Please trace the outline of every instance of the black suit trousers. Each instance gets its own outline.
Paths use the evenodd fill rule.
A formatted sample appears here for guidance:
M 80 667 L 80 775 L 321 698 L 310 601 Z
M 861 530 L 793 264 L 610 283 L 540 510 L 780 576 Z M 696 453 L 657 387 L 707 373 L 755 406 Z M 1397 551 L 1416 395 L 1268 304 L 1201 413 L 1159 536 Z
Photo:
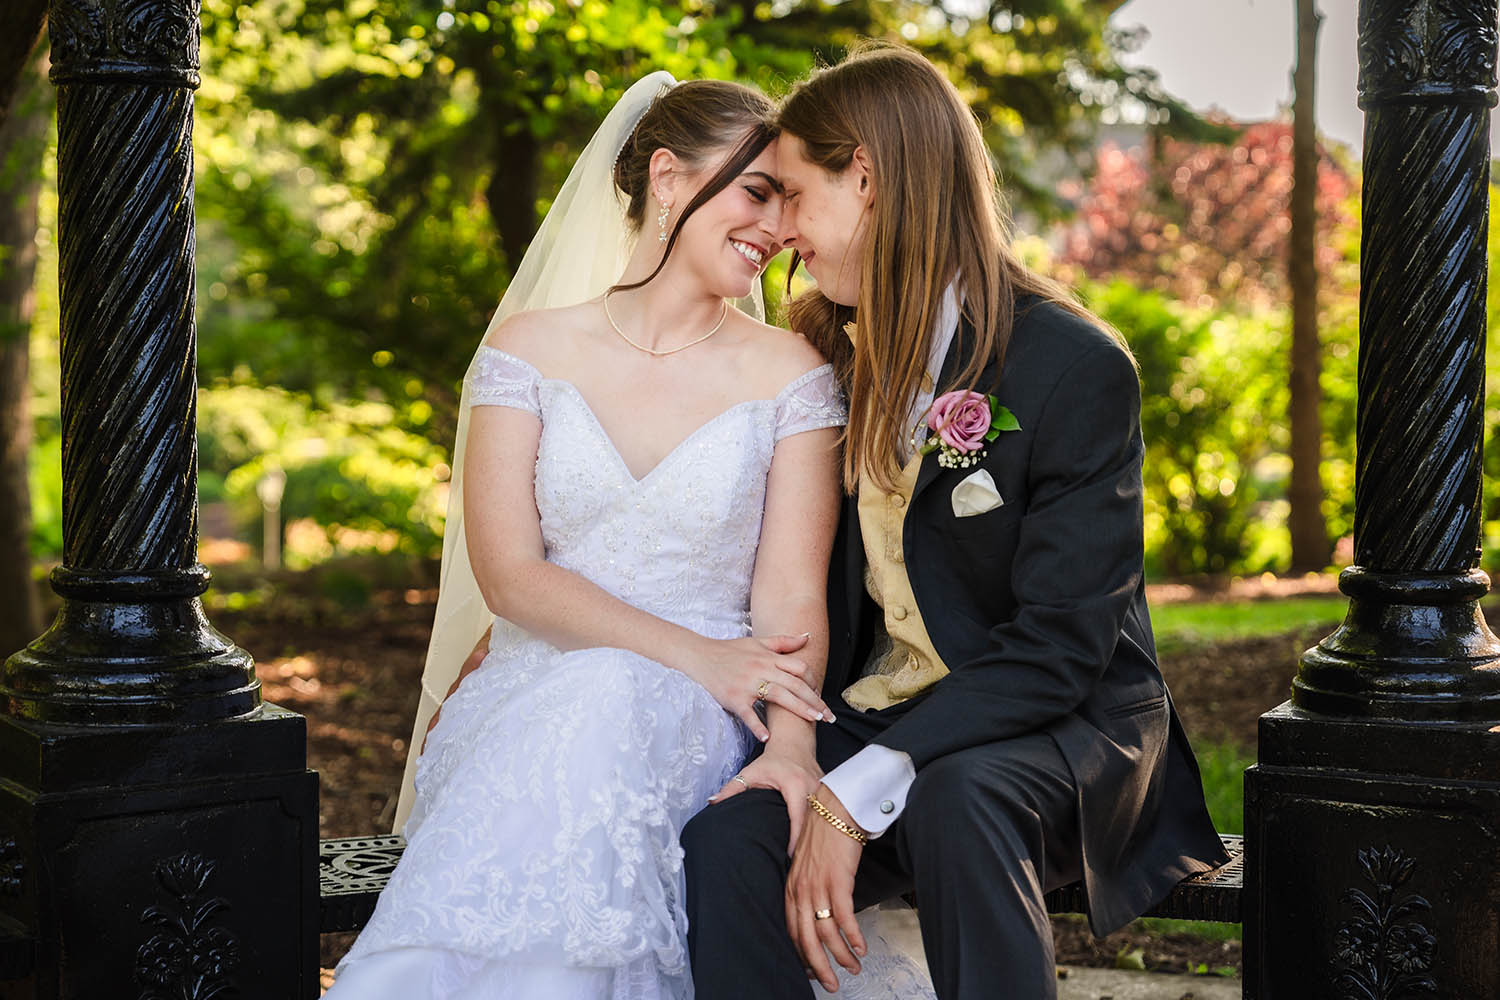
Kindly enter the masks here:
M 1070 769 L 1050 735 L 1043 731 L 967 749 L 939 759 L 918 771 L 901 818 L 865 848 L 857 874 L 854 903 L 857 909 L 914 891 L 925 953 L 940 1000 L 1045 1000 L 1057 994 L 1051 935 L 1043 893 L 1078 878 L 1081 871 L 1076 788 Z M 786 929 L 783 900 L 787 870 L 788 813 L 778 791 L 754 788 L 704 809 L 684 830 L 690 945 L 696 991 L 700 1000 L 788 1000 L 811 997 L 810 983 Z M 841 723 L 820 733 L 820 756 L 829 768 L 863 743 Z

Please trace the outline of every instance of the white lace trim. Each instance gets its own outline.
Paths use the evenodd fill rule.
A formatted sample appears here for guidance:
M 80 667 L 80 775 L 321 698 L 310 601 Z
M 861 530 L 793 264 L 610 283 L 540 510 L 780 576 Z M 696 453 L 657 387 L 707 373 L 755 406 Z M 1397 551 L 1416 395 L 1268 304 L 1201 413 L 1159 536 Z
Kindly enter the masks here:
M 537 416 L 541 413 L 538 388 L 539 372 L 530 364 L 501 350 L 482 345 L 466 378 L 469 389 L 471 405 L 503 405 L 523 410 Z
M 775 441 L 798 433 L 844 425 L 847 421 L 847 409 L 832 366 L 825 364 L 809 371 L 791 382 L 776 395 L 777 411 Z
M 806 372 L 789 383 L 771 401 L 747 400 L 740 406 L 760 402 L 774 402 L 776 414 L 774 441 L 802 432 L 844 425 L 847 420 L 847 408 L 832 365 L 825 364 Z M 566 380 L 547 378 L 525 360 L 499 349 L 482 345 L 467 379 L 471 405 L 507 405 L 540 416 L 541 410 L 539 387 L 542 382 L 555 381 L 578 389 Z

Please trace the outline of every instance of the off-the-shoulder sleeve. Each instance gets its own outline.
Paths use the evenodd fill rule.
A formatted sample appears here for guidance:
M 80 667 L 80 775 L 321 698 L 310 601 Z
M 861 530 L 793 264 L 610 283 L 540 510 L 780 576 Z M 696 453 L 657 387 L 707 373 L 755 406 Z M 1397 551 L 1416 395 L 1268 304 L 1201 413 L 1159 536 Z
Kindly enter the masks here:
M 488 346 L 481 346 L 466 379 L 472 406 L 487 405 L 509 406 L 540 416 L 539 382 L 541 377 L 537 369 L 518 357 Z
M 793 434 L 843 425 L 847 423 L 847 409 L 832 366 L 826 364 L 808 372 L 791 382 L 777 394 L 775 441 Z

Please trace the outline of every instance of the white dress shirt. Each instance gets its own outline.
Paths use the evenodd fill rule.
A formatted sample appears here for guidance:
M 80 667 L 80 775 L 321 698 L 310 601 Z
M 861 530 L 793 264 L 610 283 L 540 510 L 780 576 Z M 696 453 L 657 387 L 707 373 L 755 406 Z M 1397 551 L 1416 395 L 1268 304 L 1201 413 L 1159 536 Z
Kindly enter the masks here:
M 824 776 L 823 783 L 838 799 L 859 827 L 873 837 L 881 836 L 903 811 L 908 791 L 915 778 L 915 769 L 909 754 L 877 744 L 870 744 Z M 941 305 L 927 367 L 928 379 L 918 387 L 906 423 L 908 434 L 902 439 L 903 459 L 909 459 L 915 448 L 911 433 L 931 406 L 943 365 L 958 327 L 959 313 L 955 282 L 946 288 Z

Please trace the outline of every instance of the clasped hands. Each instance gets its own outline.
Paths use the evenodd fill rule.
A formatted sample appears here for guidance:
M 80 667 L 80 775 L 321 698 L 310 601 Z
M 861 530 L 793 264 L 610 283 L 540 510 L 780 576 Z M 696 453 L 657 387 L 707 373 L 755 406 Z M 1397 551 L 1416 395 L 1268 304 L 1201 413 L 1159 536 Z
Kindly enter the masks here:
M 807 680 L 812 671 L 805 661 L 793 655 L 807 644 L 809 635 L 777 635 L 731 639 L 712 639 L 687 633 L 692 643 L 680 657 L 683 672 L 707 690 L 721 706 L 737 716 L 762 743 L 769 739 L 769 730 L 757 711 L 757 703 L 777 705 L 809 722 L 833 721 L 833 713 Z M 455 694 L 463 680 L 482 664 L 488 646 L 489 634 L 487 630 L 459 671 L 444 697 L 444 702 Z M 441 716 L 441 705 L 430 719 L 425 733 L 430 734 Z
M 807 681 L 812 671 L 805 661 L 793 655 L 805 646 L 809 637 L 804 635 L 777 635 L 726 640 L 704 639 L 689 661 L 692 665 L 686 672 L 712 695 L 719 704 L 737 716 L 762 743 L 769 739 L 770 731 L 756 710 L 756 702 L 778 706 L 809 722 L 833 721 L 832 711 Z

